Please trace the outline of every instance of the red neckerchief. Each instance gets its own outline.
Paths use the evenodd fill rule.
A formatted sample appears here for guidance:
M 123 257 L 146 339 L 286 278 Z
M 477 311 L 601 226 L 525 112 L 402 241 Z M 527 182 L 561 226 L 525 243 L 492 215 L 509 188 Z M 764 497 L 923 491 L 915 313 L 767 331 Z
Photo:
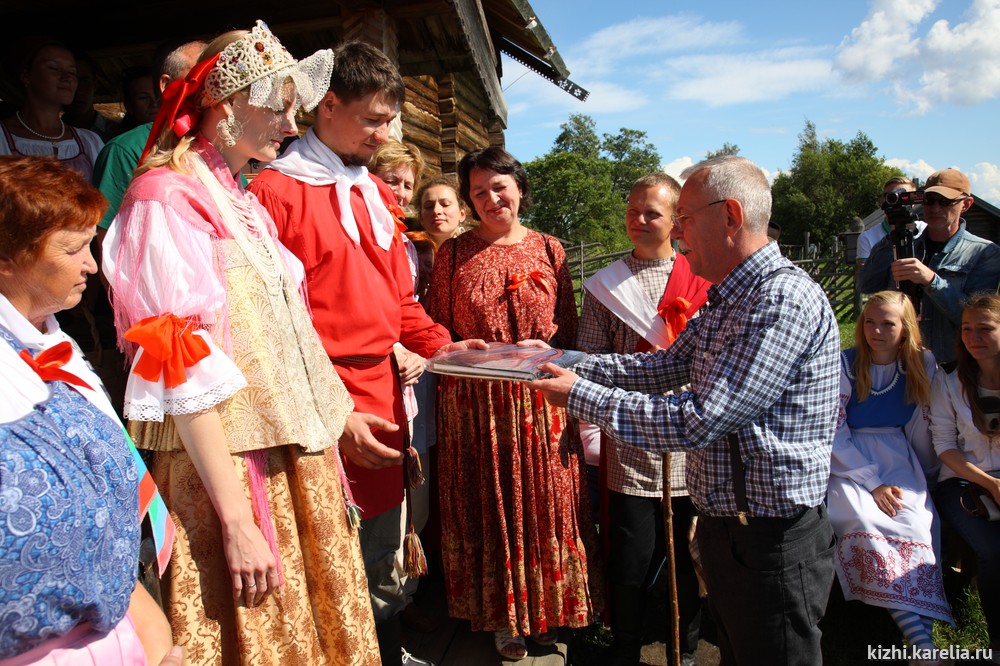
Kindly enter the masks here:
M 688 321 L 707 301 L 707 290 L 712 284 L 704 279 L 693 274 L 689 263 L 684 255 L 676 253 L 673 267 L 663 295 L 657 307 L 658 314 L 666 323 L 668 339 L 672 342 L 683 329 Z M 649 351 L 653 346 L 641 337 L 636 346 L 636 352 Z
M 78 377 L 66 371 L 61 369 L 73 356 L 72 344 L 68 341 L 64 341 L 44 350 L 34 357 L 26 350 L 20 350 L 19 355 L 36 373 L 44 381 L 63 381 L 67 383 L 93 390 L 91 386 Z

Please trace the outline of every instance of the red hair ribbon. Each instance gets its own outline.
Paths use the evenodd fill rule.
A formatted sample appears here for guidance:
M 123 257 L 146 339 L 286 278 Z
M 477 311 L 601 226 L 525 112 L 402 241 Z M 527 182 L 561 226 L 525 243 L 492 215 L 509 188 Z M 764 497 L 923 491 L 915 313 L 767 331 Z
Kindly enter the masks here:
M 666 337 L 671 344 L 686 326 L 688 319 L 686 313 L 692 306 L 691 302 L 682 297 L 677 297 L 674 301 L 661 306 L 658 310 L 658 314 L 664 321 L 666 325 Z
M 173 388 L 187 382 L 185 368 L 191 367 L 211 353 L 206 341 L 193 333 L 190 321 L 170 314 L 160 316 L 149 317 L 138 322 L 125 332 L 124 338 L 142 347 L 143 353 L 133 369 L 133 373 L 151 382 L 158 382 L 162 373 L 165 388 Z
M 544 273 L 540 271 L 533 271 L 527 274 L 515 273 L 510 276 L 511 283 L 506 287 L 507 291 L 515 291 L 525 284 L 529 279 L 534 280 L 547 293 L 549 293 L 549 287 Z
M 26 350 L 21 350 L 19 355 L 34 371 L 43 381 L 61 381 L 93 390 L 91 386 L 81 379 L 70 373 L 61 369 L 73 356 L 73 349 L 70 341 L 64 341 L 48 349 L 44 350 L 34 357 Z
M 163 92 L 161 104 L 138 164 L 143 162 L 155 145 L 165 126 L 171 128 L 177 137 L 183 137 L 198 124 L 202 113 L 195 95 L 201 88 L 204 80 L 216 63 L 220 54 L 216 54 L 208 59 L 198 62 L 184 78 L 172 81 Z

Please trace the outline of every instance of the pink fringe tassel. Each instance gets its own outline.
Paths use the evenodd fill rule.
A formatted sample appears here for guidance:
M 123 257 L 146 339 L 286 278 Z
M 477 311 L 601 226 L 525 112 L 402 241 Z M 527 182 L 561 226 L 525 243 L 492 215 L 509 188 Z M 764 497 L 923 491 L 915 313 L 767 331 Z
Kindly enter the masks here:
M 247 463 L 247 467 L 250 484 L 252 508 L 259 527 L 276 560 L 279 586 L 283 586 L 284 582 L 282 562 L 278 550 L 267 494 L 266 465 L 269 454 L 269 449 L 260 449 L 246 452 L 244 456 Z

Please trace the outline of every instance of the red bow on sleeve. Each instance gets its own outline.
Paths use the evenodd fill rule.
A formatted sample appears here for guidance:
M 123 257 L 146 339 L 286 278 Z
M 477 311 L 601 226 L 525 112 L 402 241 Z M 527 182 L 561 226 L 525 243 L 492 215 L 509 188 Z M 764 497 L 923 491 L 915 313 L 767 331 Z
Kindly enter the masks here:
M 549 293 L 549 286 L 545 274 L 540 271 L 533 271 L 527 274 L 519 273 L 512 274 L 510 277 L 510 284 L 506 287 L 507 291 L 515 291 L 525 284 L 529 279 L 534 281 L 547 293 Z
M 61 369 L 72 357 L 73 349 L 70 341 L 64 341 L 48 349 L 44 350 L 34 357 L 26 350 L 21 350 L 19 355 L 35 372 L 44 381 L 62 381 L 93 390 L 91 386 L 81 379 L 70 373 Z
M 143 353 L 133 368 L 133 373 L 151 382 L 157 382 L 162 374 L 165 388 L 173 388 L 187 382 L 185 368 L 191 367 L 210 354 L 209 346 L 204 339 L 194 334 L 190 320 L 167 314 L 160 316 L 149 317 L 138 322 L 125 332 L 124 338 L 142 347 Z

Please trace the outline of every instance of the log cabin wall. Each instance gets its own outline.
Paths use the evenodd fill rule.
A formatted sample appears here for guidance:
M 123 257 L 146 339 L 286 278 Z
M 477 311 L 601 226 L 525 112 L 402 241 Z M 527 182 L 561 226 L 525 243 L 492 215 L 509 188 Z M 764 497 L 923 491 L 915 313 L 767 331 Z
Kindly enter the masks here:
M 502 145 L 507 111 L 500 88 L 500 39 L 511 40 L 519 48 L 553 65 L 562 77 L 569 74 L 527 0 L 295 0 L 261 16 L 253 3 L 234 4 L 210 0 L 201 0 L 198 11 L 181 27 L 167 23 L 149 24 L 148 15 L 168 13 L 172 5 L 161 0 L 117 5 L 113 19 L 88 11 L 72 0 L 53 0 L 43 5 L 22 0 L 0 0 L 0 13 L 17 32 L 28 26 L 43 26 L 52 36 L 71 42 L 93 57 L 97 100 L 106 116 L 120 116 L 120 73 L 128 66 L 149 64 L 156 45 L 179 37 L 211 39 L 229 28 L 251 26 L 255 18 L 264 18 L 292 53 L 300 57 L 349 39 L 361 39 L 381 49 L 403 72 L 408 94 L 401 110 L 403 138 L 422 149 L 429 174 L 454 172 L 461 157 L 469 151 L 491 145 Z M 0 106 L 18 104 L 21 89 L 15 72 L 0 71 Z M 14 39 L 0 53 L 13 58 Z M 312 114 L 304 114 L 303 129 L 312 124 Z
M 471 70 L 435 75 L 405 76 L 406 98 L 401 108 L 403 140 L 416 145 L 420 150 L 425 162 L 425 177 L 431 177 L 444 173 L 456 173 L 459 160 L 468 152 L 494 144 L 503 146 L 503 127 L 490 109 L 487 97 L 480 81 Z M 366 9 L 359 11 L 345 11 L 343 15 L 343 40 L 360 39 L 380 49 L 398 66 L 399 43 L 396 21 L 382 9 Z
M 456 173 L 459 160 L 467 153 L 490 145 L 489 128 L 491 124 L 490 113 L 486 99 L 472 72 L 458 72 L 441 76 L 439 83 L 439 110 L 441 121 L 441 160 L 442 170 L 447 173 Z
M 438 84 L 432 76 L 403 77 L 406 84 L 406 98 L 402 110 L 403 140 L 413 144 L 420 150 L 425 163 L 424 178 L 432 178 L 442 173 L 442 124 L 438 107 Z

